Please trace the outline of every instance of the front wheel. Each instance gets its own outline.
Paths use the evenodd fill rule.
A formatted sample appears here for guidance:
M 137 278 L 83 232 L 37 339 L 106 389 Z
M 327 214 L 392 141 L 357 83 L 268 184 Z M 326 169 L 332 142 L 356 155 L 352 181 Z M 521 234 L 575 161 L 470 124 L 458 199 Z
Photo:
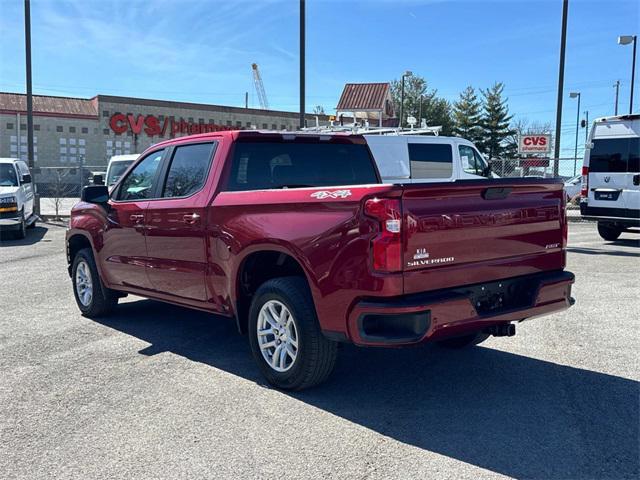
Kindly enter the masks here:
M 18 239 L 24 239 L 26 236 L 26 222 L 24 216 L 24 212 L 22 212 L 20 216 L 20 222 L 19 227 L 14 236 Z
M 249 314 L 249 334 L 252 353 L 262 373 L 271 384 L 278 388 L 286 390 L 302 390 L 321 383 L 327 379 L 334 368 L 337 354 L 337 344 L 327 338 L 321 333 L 312 298 L 304 278 L 296 277 L 282 277 L 266 281 L 257 291 L 252 302 Z
M 605 240 L 610 241 L 614 241 L 618 239 L 623 230 L 608 223 L 598 222 L 597 226 L 599 235 Z
M 103 285 L 100 279 L 91 249 L 86 248 L 79 251 L 74 258 L 72 269 L 72 279 L 75 299 L 82 314 L 90 318 L 98 317 L 107 315 L 112 312 L 117 305 L 118 301 L 118 297 L 117 292 L 107 288 Z

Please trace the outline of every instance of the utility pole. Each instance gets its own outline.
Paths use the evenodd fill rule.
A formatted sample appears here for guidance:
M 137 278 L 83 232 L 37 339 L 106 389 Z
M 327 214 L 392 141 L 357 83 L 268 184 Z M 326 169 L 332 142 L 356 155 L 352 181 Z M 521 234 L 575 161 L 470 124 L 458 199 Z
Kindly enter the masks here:
M 31 52 L 30 2 L 30 0 L 25 0 L 24 4 L 25 14 L 25 42 L 26 64 L 26 80 L 27 102 L 27 131 L 28 153 L 28 163 L 32 176 L 32 185 L 35 193 L 34 200 L 34 211 L 36 215 L 40 215 L 40 197 L 37 191 L 37 186 L 35 180 L 34 141 L 33 140 L 33 106 L 32 83 Z M 21 144 L 19 136 L 17 144 Z
M 299 37 L 300 45 L 300 102 L 299 125 L 301 129 L 305 127 L 305 0 L 300 0 L 300 39 Z
M 574 171 L 573 175 L 576 176 L 577 166 L 577 158 L 578 138 L 580 122 L 580 110 L 581 92 L 571 92 L 570 95 L 571 98 L 577 98 L 578 99 L 577 103 L 576 124 L 575 144 L 574 157 Z
M 616 90 L 615 97 L 615 106 L 614 115 L 618 116 L 618 104 L 619 94 L 620 80 L 617 80 L 615 85 L 614 86 Z
M 554 168 L 554 176 L 559 176 L 559 164 L 560 150 L 561 130 L 562 110 L 563 94 L 564 73 L 565 63 L 566 37 L 567 26 L 568 6 L 568 0 L 563 0 L 561 38 L 559 68 L 558 87 L 557 101 L 556 124 L 554 154 L 555 159 Z

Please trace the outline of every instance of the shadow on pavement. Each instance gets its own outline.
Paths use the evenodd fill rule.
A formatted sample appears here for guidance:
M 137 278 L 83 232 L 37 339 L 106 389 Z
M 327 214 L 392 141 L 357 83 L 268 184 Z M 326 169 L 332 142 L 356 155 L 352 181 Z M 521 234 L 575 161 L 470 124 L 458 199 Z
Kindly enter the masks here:
M 404 349 L 361 349 L 351 346 L 343 346 L 333 377 L 325 384 L 312 390 L 288 394 L 292 397 L 401 442 L 506 475 L 521 478 L 636 478 L 639 470 L 639 383 L 624 378 L 556 364 L 489 348 L 476 347 L 466 351 L 446 351 L 431 347 Z M 152 344 L 138 353 L 146 355 L 169 352 L 221 369 L 260 384 L 264 383 L 251 357 L 246 338 L 237 334 L 234 321 L 147 300 L 122 304 L 113 316 L 98 322 Z
M 573 253 L 592 255 L 622 256 L 623 257 L 640 257 L 640 253 L 633 252 L 620 250 L 612 250 L 595 248 L 573 247 L 568 246 L 567 249 L 568 252 Z
M 33 228 L 29 228 L 26 230 L 27 234 L 24 239 L 15 239 L 13 232 L 7 231 L 0 233 L 0 247 L 19 246 L 25 246 L 32 245 L 41 241 L 47 232 L 49 227 L 38 225 Z

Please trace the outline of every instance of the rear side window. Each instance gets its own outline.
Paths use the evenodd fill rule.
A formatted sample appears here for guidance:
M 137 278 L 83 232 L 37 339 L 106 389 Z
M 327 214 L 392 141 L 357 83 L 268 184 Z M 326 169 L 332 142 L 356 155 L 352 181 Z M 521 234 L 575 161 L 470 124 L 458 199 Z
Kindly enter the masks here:
M 238 142 L 235 146 L 231 176 L 227 187 L 227 191 L 234 191 L 307 187 L 349 185 L 378 183 L 375 167 L 366 145 L 356 144 L 306 143 L 272 142 Z
M 211 162 L 214 148 L 214 143 L 212 143 L 179 146 L 175 148 L 164 187 L 162 197 L 182 197 L 191 195 L 201 189 L 204 185 Z
M 640 173 L 640 139 L 636 137 L 634 138 L 599 139 L 593 140 L 593 147 L 590 152 L 589 170 L 591 172 L 627 173 L 628 172 Z
M 453 170 L 452 147 L 447 144 L 433 144 L 409 143 L 408 148 L 411 172 L 411 179 L 418 179 L 451 178 Z

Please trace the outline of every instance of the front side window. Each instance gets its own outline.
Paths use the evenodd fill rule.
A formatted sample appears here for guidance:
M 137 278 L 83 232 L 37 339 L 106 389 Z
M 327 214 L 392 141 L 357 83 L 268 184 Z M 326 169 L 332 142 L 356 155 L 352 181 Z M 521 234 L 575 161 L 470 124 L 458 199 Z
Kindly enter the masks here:
M 466 173 L 487 177 L 489 175 L 488 166 L 484 158 L 472 147 L 465 145 L 459 145 L 459 152 L 463 170 Z
M 640 139 L 636 137 L 633 138 L 599 139 L 593 140 L 593 146 L 590 152 L 589 169 L 590 172 L 626 173 L 640 173 Z
M 451 177 L 453 172 L 452 147 L 448 144 L 440 144 L 434 143 L 430 144 L 424 143 L 409 143 L 408 146 L 411 174 L 411 179 L 447 179 Z
M 180 146 L 175 149 L 169 169 L 162 196 L 165 197 L 183 197 L 191 195 L 201 189 L 204 185 L 211 162 L 214 148 L 214 143 L 206 143 L 204 144 L 197 144 Z
M 131 172 L 125 178 L 120 187 L 117 200 L 126 201 L 131 201 L 147 199 L 152 197 L 153 187 L 157 172 L 163 156 L 164 150 L 160 150 L 152 153 L 135 166 Z
M 280 142 L 239 142 L 235 145 L 231 176 L 226 190 L 234 191 L 350 185 L 378 183 L 375 167 L 367 146 L 362 144 L 304 143 Z

